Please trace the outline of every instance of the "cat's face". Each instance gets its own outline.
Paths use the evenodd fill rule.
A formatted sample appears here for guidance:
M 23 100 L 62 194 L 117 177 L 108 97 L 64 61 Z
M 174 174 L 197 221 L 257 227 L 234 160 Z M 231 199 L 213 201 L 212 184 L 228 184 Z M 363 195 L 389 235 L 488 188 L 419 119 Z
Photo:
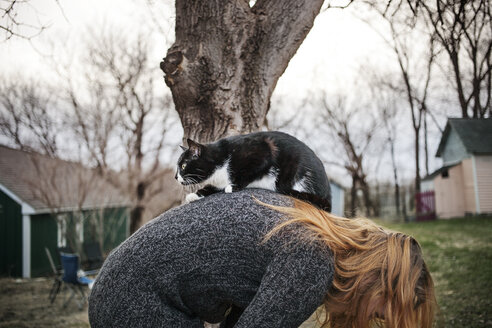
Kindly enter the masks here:
M 188 144 L 189 148 L 181 147 L 184 151 L 181 155 L 178 161 L 177 170 L 175 178 L 183 185 L 187 185 L 199 183 L 203 181 L 211 175 L 215 167 L 211 161 L 207 159 L 207 150 L 205 146 L 188 139 Z

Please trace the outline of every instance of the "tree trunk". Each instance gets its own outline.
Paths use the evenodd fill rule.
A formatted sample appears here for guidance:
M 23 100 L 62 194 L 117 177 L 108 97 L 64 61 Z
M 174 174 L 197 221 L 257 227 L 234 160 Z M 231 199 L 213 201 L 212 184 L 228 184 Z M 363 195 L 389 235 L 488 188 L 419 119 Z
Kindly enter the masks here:
M 315 18 L 319 13 L 323 0 L 257 0 L 253 7 L 249 7 L 249 1 L 241 0 L 210 0 L 206 1 L 194 0 L 176 0 L 176 40 L 161 63 L 161 68 L 165 74 L 165 81 L 171 90 L 175 106 L 184 129 L 184 138 L 191 138 L 201 142 L 207 142 L 231 135 L 259 130 L 263 124 L 269 108 L 270 98 L 279 78 L 311 28 Z
M 141 224 L 141 220 L 144 210 L 145 209 L 141 206 L 136 205 L 132 208 L 130 212 L 130 235 L 137 231 Z
M 398 181 L 396 179 L 395 186 L 395 201 L 396 215 L 399 219 L 401 215 L 400 206 L 400 189 Z M 394 173 L 396 173 L 395 171 Z
M 356 216 L 357 198 L 357 177 L 354 175 L 352 175 L 351 197 L 350 210 L 350 217 L 354 217 Z
M 429 159 L 428 142 L 428 138 L 427 119 L 427 110 L 426 108 L 423 112 L 424 133 L 424 146 L 425 164 L 425 168 L 426 176 L 430 175 L 429 174 Z
M 371 198 L 369 185 L 367 184 L 366 179 L 363 175 L 359 180 L 362 192 L 363 193 L 364 203 L 366 210 L 366 216 L 369 217 L 373 215 L 375 215 L 376 209 L 375 211 L 374 205 Z
M 468 105 L 464 95 L 464 89 L 462 84 L 462 80 L 459 63 L 458 54 L 455 50 L 448 50 L 448 54 L 449 54 L 453 69 L 456 85 L 456 89 L 462 113 L 463 118 L 469 118 L 468 111 Z
M 130 211 L 130 235 L 137 231 L 142 224 L 142 218 L 145 210 L 145 206 L 144 199 L 147 186 L 144 182 L 139 182 L 136 187 L 135 191 L 136 199 L 136 203 Z
M 395 192 L 395 201 L 396 213 L 399 218 L 400 216 L 400 189 L 398 179 L 398 170 L 395 156 L 394 141 L 392 137 L 389 137 L 388 140 L 390 144 L 390 152 L 391 156 L 393 173 Z
M 408 222 L 409 221 L 407 213 L 406 198 L 406 187 L 404 187 L 402 191 L 403 191 L 401 195 L 402 197 L 402 213 L 404 220 L 404 222 Z
M 415 165 L 416 169 L 415 182 L 415 193 L 421 192 L 420 191 L 420 150 L 419 133 L 420 129 L 415 129 Z

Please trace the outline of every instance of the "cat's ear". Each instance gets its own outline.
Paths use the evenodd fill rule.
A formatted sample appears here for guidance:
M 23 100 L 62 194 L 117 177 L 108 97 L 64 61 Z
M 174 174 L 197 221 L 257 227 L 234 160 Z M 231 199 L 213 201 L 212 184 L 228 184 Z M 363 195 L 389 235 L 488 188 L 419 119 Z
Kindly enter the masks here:
M 187 148 L 181 145 L 179 147 L 184 151 L 188 150 L 187 149 Z
M 201 154 L 204 146 L 190 139 L 187 139 L 187 142 L 189 149 L 194 157 L 199 157 Z

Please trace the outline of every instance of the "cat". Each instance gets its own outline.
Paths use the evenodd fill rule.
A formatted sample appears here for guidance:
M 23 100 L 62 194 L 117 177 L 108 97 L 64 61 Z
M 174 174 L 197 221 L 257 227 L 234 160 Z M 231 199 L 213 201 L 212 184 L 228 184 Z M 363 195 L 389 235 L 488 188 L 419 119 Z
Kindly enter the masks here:
M 187 138 L 188 148 L 181 146 L 184 151 L 179 158 L 177 170 L 175 178 L 183 185 L 201 184 L 203 188 L 186 196 L 186 202 L 191 202 L 214 193 L 223 191 L 228 193 L 246 188 L 259 188 L 271 190 L 307 201 L 326 211 L 331 211 L 331 196 L 329 182 L 322 162 L 308 146 L 291 135 L 281 132 L 258 132 L 249 134 L 227 137 L 210 144 L 201 144 Z

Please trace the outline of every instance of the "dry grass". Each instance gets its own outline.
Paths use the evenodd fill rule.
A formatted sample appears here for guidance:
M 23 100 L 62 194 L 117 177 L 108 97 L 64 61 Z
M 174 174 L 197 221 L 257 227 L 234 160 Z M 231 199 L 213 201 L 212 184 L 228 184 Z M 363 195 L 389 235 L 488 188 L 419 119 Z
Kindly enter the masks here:
M 63 305 L 69 294 L 67 290 L 62 290 L 53 304 L 50 304 L 48 297 L 52 284 L 52 279 L 45 278 L 29 279 L 18 279 L 2 278 L 0 281 L 0 327 L 11 328 L 85 328 L 89 327 L 87 312 L 87 303 L 81 311 L 73 299 L 64 309 Z

